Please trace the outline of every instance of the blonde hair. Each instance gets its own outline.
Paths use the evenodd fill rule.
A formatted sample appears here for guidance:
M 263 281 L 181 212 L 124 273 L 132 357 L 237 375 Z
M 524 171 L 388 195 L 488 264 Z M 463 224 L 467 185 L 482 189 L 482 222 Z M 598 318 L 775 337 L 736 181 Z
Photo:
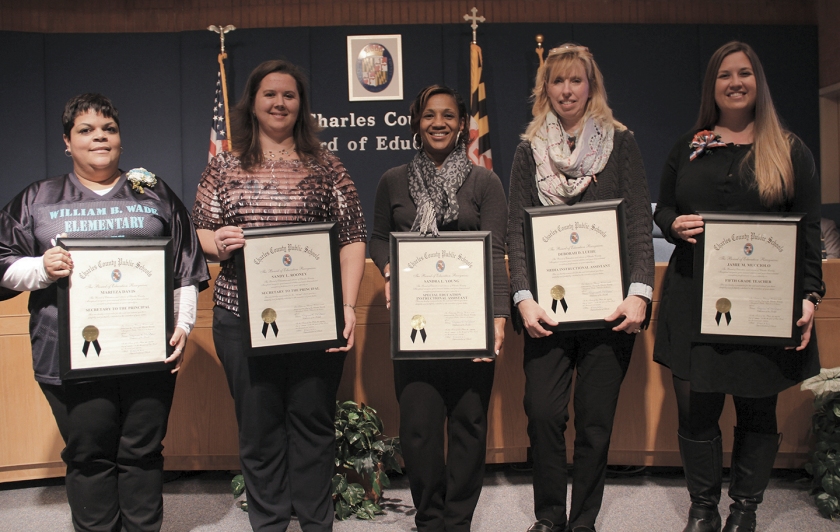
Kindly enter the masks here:
M 742 175 L 748 175 L 749 170 L 753 173 L 762 203 L 766 206 L 779 205 L 794 198 L 794 175 L 790 152 L 792 135 L 782 127 L 774 106 L 762 65 L 756 53 L 747 43 L 732 41 L 720 47 L 712 56 L 706 71 L 701 94 L 701 104 L 694 130 L 713 129 L 720 117 L 720 111 L 715 100 L 715 88 L 718 72 L 725 57 L 738 52 L 744 53 L 750 61 L 756 81 L 756 96 L 754 112 L 754 142 L 748 154 L 741 163 Z
M 611 122 L 618 131 L 625 130 L 626 126 L 616 120 L 607 102 L 607 97 L 601 72 L 588 48 L 571 43 L 567 43 L 550 50 L 544 63 L 537 71 L 532 97 L 533 103 L 532 112 L 533 118 L 521 138 L 528 141 L 532 141 L 538 131 L 542 126 L 546 117 L 553 109 L 547 93 L 547 84 L 558 75 L 565 75 L 569 73 L 577 60 L 584 68 L 589 86 L 589 99 L 584 116 L 584 120 L 591 117 L 597 122 L 604 124 Z

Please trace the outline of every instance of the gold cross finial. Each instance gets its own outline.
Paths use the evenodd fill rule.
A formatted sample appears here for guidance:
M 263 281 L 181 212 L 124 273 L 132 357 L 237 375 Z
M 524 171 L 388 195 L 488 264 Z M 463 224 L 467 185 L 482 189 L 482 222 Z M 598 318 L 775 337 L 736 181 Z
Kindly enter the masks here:
M 472 17 L 468 14 L 464 14 L 464 20 L 469 22 L 470 21 L 472 22 L 470 27 L 472 28 L 472 43 L 476 43 L 476 31 L 478 27 L 478 22 L 485 22 L 485 17 L 481 16 L 476 16 L 478 11 L 476 7 L 471 8 Z

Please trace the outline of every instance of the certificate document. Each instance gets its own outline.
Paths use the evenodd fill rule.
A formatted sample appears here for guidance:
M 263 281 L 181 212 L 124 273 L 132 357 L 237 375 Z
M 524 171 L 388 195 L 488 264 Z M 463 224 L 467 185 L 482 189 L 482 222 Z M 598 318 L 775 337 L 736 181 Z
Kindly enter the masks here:
M 492 358 L 494 333 L 492 317 L 492 262 L 490 258 L 490 232 L 442 232 L 440 237 L 421 237 L 416 233 L 391 233 L 391 315 L 392 357 L 397 358 Z
M 237 257 L 238 287 L 240 298 L 240 311 L 247 338 L 246 352 L 252 355 L 322 349 L 345 345 L 340 269 L 337 241 L 337 223 L 307 224 L 268 228 L 244 229 L 246 243 Z
M 626 291 L 626 260 L 623 230 L 623 199 L 567 206 L 531 207 L 525 209 L 526 248 L 529 258 L 532 295 L 549 316 L 558 322 L 557 330 L 602 328 L 606 326 L 604 318 L 612 313 L 624 299 Z
M 161 239 L 61 239 L 58 243 L 70 251 L 74 264 L 73 272 L 59 287 L 59 311 L 62 379 L 70 379 L 142 371 L 166 369 L 164 361 L 172 349 L 167 343 L 172 333 L 172 263 L 168 248 L 169 238 Z
M 737 343 L 773 343 L 781 345 L 798 345 L 799 334 L 795 323 L 801 316 L 801 283 L 796 282 L 799 278 L 799 224 L 802 215 L 731 215 L 716 213 L 701 213 L 704 219 L 704 231 L 696 246 L 702 246 L 694 261 L 702 257 L 699 293 L 699 329 L 701 340 Z

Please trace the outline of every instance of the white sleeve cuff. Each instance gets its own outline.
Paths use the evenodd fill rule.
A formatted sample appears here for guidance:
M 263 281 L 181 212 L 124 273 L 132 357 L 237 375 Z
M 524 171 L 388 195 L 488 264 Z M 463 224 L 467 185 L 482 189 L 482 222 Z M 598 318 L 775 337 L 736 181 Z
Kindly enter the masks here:
M 195 324 L 197 312 L 197 303 L 198 291 L 195 285 L 190 285 L 174 289 L 174 310 L 176 322 L 176 326 L 181 328 L 189 335 Z
M 44 266 L 43 257 L 22 257 L 13 263 L 6 271 L 0 283 L 2 287 L 17 291 L 30 291 L 39 290 L 47 287 L 52 283 L 47 274 Z
M 528 299 L 533 299 L 533 296 L 530 290 L 520 290 L 515 292 L 512 297 L 514 306 L 518 305 L 522 301 Z
M 635 282 L 630 284 L 628 291 L 628 296 L 634 295 L 643 297 L 647 299 L 649 304 L 652 300 L 653 288 L 643 283 Z

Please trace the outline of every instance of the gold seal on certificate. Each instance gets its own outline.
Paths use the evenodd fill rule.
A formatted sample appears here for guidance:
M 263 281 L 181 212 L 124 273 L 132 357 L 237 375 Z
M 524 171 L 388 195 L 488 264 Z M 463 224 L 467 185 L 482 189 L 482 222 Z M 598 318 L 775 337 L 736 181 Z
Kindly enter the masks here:
M 794 346 L 799 344 L 799 331 L 795 324 L 801 316 L 801 236 L 802 214 L 754 214 L 698 213 L 704 218 L 704 232 L 699 234 L 695 248 L 694 277 L 697 283 L 698 319 L 698 341 L 724 343 Z
M 725 316 L 727 326 L 731 321 L 731 312 L 732 304 L 730 300 L 726 298 L 719 298 L 715 304 L 716 312 L 715 320 L 719 326 L 721 317 L 723 315 Z
M 494 333 L 492 308 L 492 263 L 490 259 L 490 232 L 441 232 L 439 237 L 423 237 L 416 233 L 391 233 L 391 330 L 392 358 L 398 359 L 492 358 Z
M 271 308 L 265 308 L 261 314 L 261 318 L 264 323 L 262 331 L 263 337 L 267 336 L 268 327 L 271 326 L 274 333 L 275 337 L 277 336 L 279 331 L 278 327 L 276 323 L 277 314 L 275 310 Z
M 525 208 L 525 243 L 530 270 L 531 292 L 537 302 L 558 324 L 554 330 L 595 329 L 611 326 L 604 320 L 623 302 L 628 286 L 624 229 L 624 200 L 612 200 L 564 206 L 532 207 Z
M 169 238 L 80 239 L 64 237 L 58 243 L 72 253 L 74 268 L 70 276 L 58 282 L 59 340 L 59 363 L 62 379 L 75 379 L 169 369 L 164 361 L 173 349 L 168 343 L 174 328 L 171 243 Z
M 412 329 L 411 336 L 412 342 L 414 342 L 417 334 L 419 332 L 424 343 L 426 339 L 426 334 L 425 330 L 426 322 L 425 318 L 421 315 L 416 315 L 412 317 L 411 324 Z
M 235 256 L 237 272 L 240 311 L 245 352 L 249 355 L 263 355 L 324 349 L 346 345 L 343 335 L 344 324 L 338 244 L 338 226 L 334 223 L 321 223 L 244 229 L 246 244 Z
M 82 350 L 83 354 L 87 357 L 88 350 L 92 342 L 97 354 L 98 356 L 101 352 L 101 348 L 98 342 L 99 331 L 94 325 L 90 325 L 85 327 L 82 331 L 82 335 L 85 341 Z

